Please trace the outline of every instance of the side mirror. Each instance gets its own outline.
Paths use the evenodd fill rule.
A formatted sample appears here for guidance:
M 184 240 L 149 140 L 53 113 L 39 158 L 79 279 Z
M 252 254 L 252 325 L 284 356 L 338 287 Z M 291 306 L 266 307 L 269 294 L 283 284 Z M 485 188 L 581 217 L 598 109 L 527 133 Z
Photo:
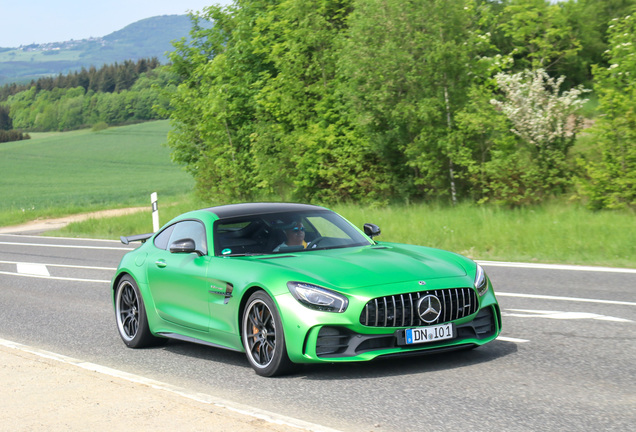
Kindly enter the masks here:
M 196 245 L 194 240 L 189 238 L 184 238 L 186 239 L 181 239 L 176 241 L 171 244 L 169 249 L 171 253 L 183 253 L 187 254 L 195 252 L 200 255 L 202 255 L 196 249 Z
M 372 238 L 381 234 L 381 230 L 380 229 L 377 225 L 369 223 L 365 223 L 364 226 L 364 233 L 371 238 Z

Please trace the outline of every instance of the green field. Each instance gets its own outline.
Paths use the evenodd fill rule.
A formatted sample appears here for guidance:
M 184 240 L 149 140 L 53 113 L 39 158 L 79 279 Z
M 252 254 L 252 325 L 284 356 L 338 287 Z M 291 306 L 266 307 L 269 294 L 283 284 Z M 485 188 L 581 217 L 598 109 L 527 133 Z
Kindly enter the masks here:
M 97 132 L 85 130 L 64 133 L 34 134 L 31 140 L 0 144 L 0 227 L 34 219 L 108 208 L 147 205 L 150 193 L 157 191 L 162 199 L 177 200 L 192 190 L 193 182 L 190 176 L 170 160 L 169 149 L 164 145 L 169 127 L 168 121 L 159 121 L 128 126 L 111 128 Z

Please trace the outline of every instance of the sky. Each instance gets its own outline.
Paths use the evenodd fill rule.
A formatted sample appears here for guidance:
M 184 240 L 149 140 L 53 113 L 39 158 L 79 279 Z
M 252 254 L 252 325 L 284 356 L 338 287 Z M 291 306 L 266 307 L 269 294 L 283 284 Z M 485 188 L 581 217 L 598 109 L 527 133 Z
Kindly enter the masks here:
M 13 48 L 34 43 L 62 42 L 73 39 L 79 40 L 91 37 L 103 37 L 141 19 L 162 15 L 185 14 L 190 11 L 199 12 L 206 6 L 215 4 L 226 5 L 232 4 L 232 0 L 106 0 L 102 1 L 80 0 L 0 0 L 0 47 Z

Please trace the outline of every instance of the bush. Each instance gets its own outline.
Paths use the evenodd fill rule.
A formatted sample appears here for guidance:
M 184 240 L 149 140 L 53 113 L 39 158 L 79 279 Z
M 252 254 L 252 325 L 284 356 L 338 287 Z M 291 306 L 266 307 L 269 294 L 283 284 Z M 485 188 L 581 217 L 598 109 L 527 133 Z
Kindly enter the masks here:
M 28 139 L 30 139 L 30 136 L 19 131 L 15 130 L 0 130 L 0 143 L 3 142 L 7 142 L 18 141 Z
M 107 123 L 102 121 L 103 122 L 99 122 L 93 125 L 92 130 L 94 132 L 95 132 L 107 129 L 109 126 Z

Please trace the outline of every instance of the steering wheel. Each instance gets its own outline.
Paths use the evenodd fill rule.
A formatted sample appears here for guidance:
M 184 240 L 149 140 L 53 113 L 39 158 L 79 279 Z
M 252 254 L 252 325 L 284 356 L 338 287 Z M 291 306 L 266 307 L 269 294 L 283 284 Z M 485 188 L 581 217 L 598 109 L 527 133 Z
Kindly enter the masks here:
M 309 249 L 316 248 L 319 243 L 326 238 L 323 237 L 321 236 L 316 237 L 316 238 L 309 242 L 306 249 Z

